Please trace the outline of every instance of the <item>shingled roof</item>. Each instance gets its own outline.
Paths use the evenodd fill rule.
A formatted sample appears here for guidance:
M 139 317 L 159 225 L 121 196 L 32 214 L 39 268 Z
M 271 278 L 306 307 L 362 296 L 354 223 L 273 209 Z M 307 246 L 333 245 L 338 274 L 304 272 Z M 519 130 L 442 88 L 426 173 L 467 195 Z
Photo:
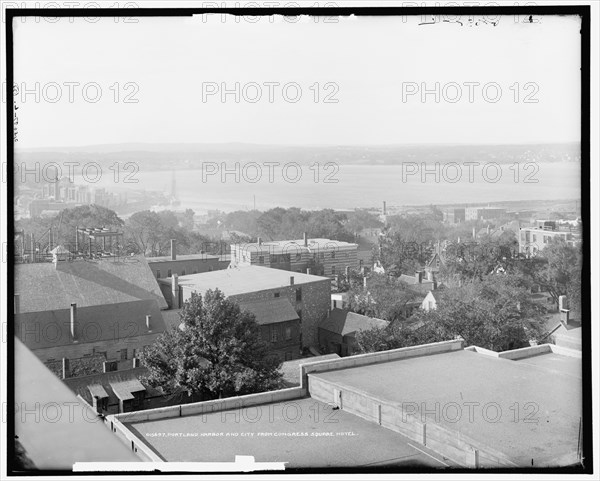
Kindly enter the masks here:
M 155 300 L 138 300 L 136 301 L 111 304 L 99 306 L 77 307 L 76 337 L 77 343 L 91 343 L 112 340 L 134 338 L 145 335 L 162 333 L 165 329 L 165 323 Z M 72 345 L 74 341 L 71 336 L 70 327 L 70 305 L 69 308 L 39 312 L 28 312 L 15 315 L 15 333 L 30 350 L 53 347 Z M 146 315 L 151 315 L 151 333 L 146 326 Z
M 255 315 L 256 321 L 259 325 L 264 325 L 288 321 L 297 320 L 300 318 L 288 299 L 282 298 L 251 302 L 239 303 L 241 311 L 248 311 Z
M 376 327 L 381 328 L 388 326 L 389 322 L 381 319 L 372 318 L 352 312 L 337 308 L 332 310 L 328 318 L 318 326 L 321 328 L 344 336 L 355 334 L 357 331 L 368 330 Z
M 66 309 L 72 303 L 77 303 L 78 308 L 82 307 L 104 305 L 141 300 L 153 300 L 157 302 L 160 309 L 167 309 L 167 304 L 149 266 L 142 255 L 116 259 L 64 261 L 56 263 L 15 264 L 15 293 L 20 295 L 20 313 Z

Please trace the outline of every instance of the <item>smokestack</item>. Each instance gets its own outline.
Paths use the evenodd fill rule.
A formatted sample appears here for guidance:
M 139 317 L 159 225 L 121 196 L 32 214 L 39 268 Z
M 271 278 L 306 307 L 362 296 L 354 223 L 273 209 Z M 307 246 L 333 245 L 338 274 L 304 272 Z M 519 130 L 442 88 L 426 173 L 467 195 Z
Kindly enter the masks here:
M 15 294 L 14 297 L 14 313 L 16 314 L 20 314 L 20 294 Z
M 146 326 L 149 331 L 151 331 L 151 315 L 146 315 Z
M 384 216 L 387 215 L 386 201 L 383 201 L 383 214 Z
M 180 307 L 179 304 L 179 294 L 178 275 L 174 273 L 171 279 L 172 279 L 172 304 L 174 309 L 178 309 Z
M 71 335 L 73 340 L 76 340 L 76 335 L 77 313 L 77 304 L 75 303 L 71 303 L 70 310 L 70 327 Z
M 304 246 L 307 247 L 308 247 L 308 236 L 306 232 L 303 233 Z
M 171 239 L 170 241 L 171 255 L 171 260 L 174 261 L 176 260 L 176 241 L 175 239 Z
M 293 286 L 294 284 L 294 276 L 290 276 L 290 286 Z

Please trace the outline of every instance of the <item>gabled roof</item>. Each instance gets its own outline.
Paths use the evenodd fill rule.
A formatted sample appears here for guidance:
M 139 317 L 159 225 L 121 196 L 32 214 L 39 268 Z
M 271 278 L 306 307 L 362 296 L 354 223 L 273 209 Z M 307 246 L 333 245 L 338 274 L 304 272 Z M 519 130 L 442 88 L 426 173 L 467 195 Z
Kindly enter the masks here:
M 423 278 L 421 282 L 419 282 L 417 277 L 413 276 L 410 276 L 403 274 L 399 277 L 399 281 L 409 285 L 417 285 L 427 287 L 430 285 L 433 286 L 433 281 L 428 280 Z
M 280 298 L 261 301 L 239 303 L 241 311 L 248 311 L 255 315 L 257 323 L 261 325 L 273 324 L 275 323 L 298 320 L 299 316 L 287 298 Z
M 77 303 L 77 307 L 99 306 L 141 300 L 155 300 L 161 309 L 166 309 L 167 305 L 155 278 L 143 255 L 118 258 L 109 258 L 101 260 L 87 260 L 65 261 L 54 263 L 15 264 L 15 294 L 20 294 L 20 313 L 66 309 L 72 303 Z
M 93 343 L 130 338 L 136 338 L 144 335 L 160 333 L 165 330 L 165 325 L 156 301 L 152 300 L 139 300 L 98 306 L 77 307 L 76 316 L 76 342 L 81 343 Z M 28 312 L 15 315 L 15 333 L 29 349 L 34 350 L 62 346 L 69 346 L 74 344 L 70 330 L 70 306 L 69 308 L 39 312 Z M 146 326 L 146 315 L 151 315 L 151 333 Z
M 336 333 L 343 336 L 352 335 L 358 331 L 367 330 L 377 327 L 382 328 L 386 327 L 390 324 L 387 321 L 362 315 L 341 309 L 336 309 L 332 310 L 329 316 L 326 320 L 319 324 L 319 327 L 328 331 Z

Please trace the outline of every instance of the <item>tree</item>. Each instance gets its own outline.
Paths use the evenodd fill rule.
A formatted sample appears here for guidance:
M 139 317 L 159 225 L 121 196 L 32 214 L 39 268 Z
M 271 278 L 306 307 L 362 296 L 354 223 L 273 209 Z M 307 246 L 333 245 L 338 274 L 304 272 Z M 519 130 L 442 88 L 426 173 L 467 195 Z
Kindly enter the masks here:
M 535 256 L 521 259 L 516 266 L 520 274 L 537 284 L 551 296 L 557 305 L 560 295 L 568 295 L 574 303 L 573 307 L 578 311 L 581 294 L 581 277 L 582 265 L 581 248 L 568 245 L 563 239 L 555 239 Z
M 357 313 L 390 321 L 394 321 L 405 318 L 407 304 L 412 301 L 418 299 L 420 296 L 404 284 L 396 279 L 387 275 L 373 274 L 368 278 L 367 289 L 355 283 L 353 288 L 349 290 L 349 309 Z
M 460 336 L 464 340 L 466 345 L 477 345 L 497 352 L 529 345 L 529 341 L 539 338 L 545 331 L 545 310 L 530 299 L 529 292 L 521 277 L 512 275 L 503 274 L 487 276 L 483 281 L 475 281 L 456 288 L 439 291 L 436 310 L 419 310 L 407 321 L 394 323 L 384 330 L 360 333 L 356 339 L 362 352 L 373 352 L 369 349 L 389 349 L 454 339 Z
M 241 311 L 235 302 L 227 298 L 218 290 L 208 290 L 204 297 L 194 293 L 182 308 L 180 328 L 173 328 L 163 334 L 141 353 L 141 363 L 150 371 L 145 381 L 154 387 L 160 387 L 165 392 L 186 391 L 189 396 L 212 399 L 267 391 L 281 387 L 280 362 L 274 357 L 269 355 L 267 343 L 260 338 L 260 329 L 253 314 Z

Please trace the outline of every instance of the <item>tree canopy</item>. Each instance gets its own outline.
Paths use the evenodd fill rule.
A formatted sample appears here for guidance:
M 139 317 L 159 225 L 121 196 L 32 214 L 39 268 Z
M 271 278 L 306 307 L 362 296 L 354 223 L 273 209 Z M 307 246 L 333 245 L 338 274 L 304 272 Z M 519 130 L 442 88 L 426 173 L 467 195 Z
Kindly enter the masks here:
M 183 390 L 192 396 L 208 399 L 241 395 L 272 390 L 281 387 L 281 376 L 278 359 L 268 354 L 268 344 L 260 338 L 260 329 L 253 314 L 241 310 L 235 302 L 227 298 L 218 290 L 208 290 L 204 296 L 194 293 L 190 299 L 184 303 L 181 313 L 181 325 L 163 333 L 153 344 L 143 350 L 140 357 L 142 364 L 150 371 L 145 381 L 154 387 L 158 387 L 167 393 Z

